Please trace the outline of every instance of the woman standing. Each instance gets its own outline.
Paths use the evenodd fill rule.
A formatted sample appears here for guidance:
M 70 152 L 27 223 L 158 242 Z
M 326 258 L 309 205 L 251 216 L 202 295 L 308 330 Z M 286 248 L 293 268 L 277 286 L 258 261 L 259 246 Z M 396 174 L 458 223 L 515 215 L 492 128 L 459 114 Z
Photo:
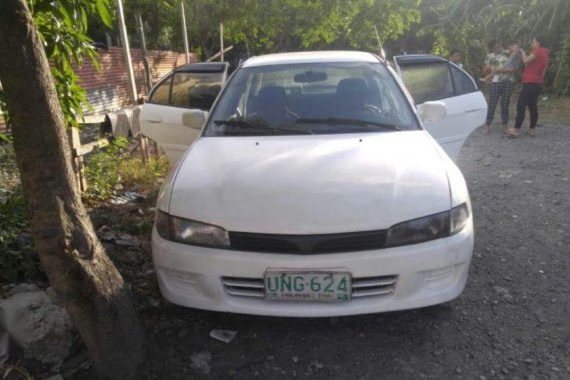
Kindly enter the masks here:
M 518 70 L 521 63 L 521 56 L 518 42 L 511 42 L 508 47 L 508 51 L 509 55 L 507 56 L 500 45 L 494 46 L 494 52 L 488 55 L 486 69 L 491 72 L 486 79 L 492 81 L 489 93 L 488 110 L 484 134 L 490 133 L 496 107 L 500 100 L 501 110 L 501 117 L 503 128 L 503 134 L 507 129 L 507 125 L 509 118 L 509 106 L 511 97 L 515 84 L 515 72 Z M 496 66 L 491 66 L 489 56 L 495 56 Z
M 535 129 L 538 119 L 538 98 L 544 82 L 544 78 L 549 61 L 549 50 L 544 46 L 545 44 L 543 37 L 536 37 L 531 41 L 532 53 L 528 55 L 522 50 L 522 59 L 526 66 L 522 78 L 523 87 L 518 99 L 517 106 L 517 114 L 515 124 L 513 128 L 509 129 L 508 135 L 511 137 L 518 137 L 523 122 L 525 118 L 526 107 L 528 107 L 530 115 L 530 122 L 528 134 L 534 137 L 535 133 Z

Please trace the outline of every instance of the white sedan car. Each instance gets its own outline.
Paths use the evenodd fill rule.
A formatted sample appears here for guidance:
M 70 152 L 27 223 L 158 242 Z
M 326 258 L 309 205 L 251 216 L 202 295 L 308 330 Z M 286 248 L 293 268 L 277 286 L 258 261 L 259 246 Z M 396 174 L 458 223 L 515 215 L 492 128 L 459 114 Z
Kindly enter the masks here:
M 471 204 L 463 176 L 449 155 L 456 155 L 468 134 L 483 121 L 487 104 L 471 78 L 457 67 L 431 56 L 409 56 L 396 58 L 397 74 L 384 60 L 365 52 L 311 52 L 268 55 L 249 59 L 230 77 L 209 113 L 189 109 L 180 116 L 180 130 L 201 130 L 201 134 L 191 145 L 160 192 L 152 241 L 153 260 L 162 294 L 173 303 L 194 308 L 249 314 L 303 317 L 352 315 L 422 307 L 452 300 L 463 291 L 467 278 L 474 238 Z M 419 115 L 400 77 L 414 86 L 410 89 L 419 106 Z M 430 127 L 436 139 L 421 126 Z M 144 108 L 140 118 L 144 130 Z

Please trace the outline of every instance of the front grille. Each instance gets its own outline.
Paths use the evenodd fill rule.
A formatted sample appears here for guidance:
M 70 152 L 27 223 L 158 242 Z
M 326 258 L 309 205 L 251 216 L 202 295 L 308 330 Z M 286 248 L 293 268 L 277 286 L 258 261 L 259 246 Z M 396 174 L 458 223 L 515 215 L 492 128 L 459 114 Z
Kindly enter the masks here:
M 386 240 L 386 230 L 360 232 L 332 234 L 310 235 L 294 235 L 266 234 L 235 232 L 229 232 L 231 246 L 233 249 L 246 251 L 273 253 L 304 254 L 318 254 L 348 252 L 378 249 L 384 248 Z
M 357 298 L 388 295 L 394 292 L 397 276 L 379 276 L 375 277 L 353 278 L 352 285 L 352 297 Z
M 352 299 L 358 298 L 381 296 L 389 295 L 394 292 L 397 276 L 391 275 L 389 276 L 361 277 L 352 279 Z M 255 298 L 264 298 L 264 282 L 263 278 L 222 277 L 222 281 L 225 291 L 231 296 Z
M 266 252 L 291 253 L 300 253 L 300 247 L 295 242 L 289 241 L 284 238 L 276 237 L 279 235 L 267 235 L 230 232 L 230 243 L 232 248 L 245 251 Z
M 222 278 L 223 285 L 227 293 L 234 296 L 249 297 L 264 297 L 264 280 L 261 278 L 248 278 L 226 277 Z

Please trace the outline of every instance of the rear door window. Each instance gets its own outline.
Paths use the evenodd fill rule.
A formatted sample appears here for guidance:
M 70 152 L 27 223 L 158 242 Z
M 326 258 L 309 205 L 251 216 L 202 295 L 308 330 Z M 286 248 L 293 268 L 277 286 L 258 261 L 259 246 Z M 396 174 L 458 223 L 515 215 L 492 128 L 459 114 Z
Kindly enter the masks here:
M 401 66 L 401 73 L 403 81 L 413 98 L 416 104 L 420 104 L 425 102 L 443 99 L 455 96 L 453 81 L 447 62 L 434 62 L 432 63 L 418 64 Z
M 169 105 L 170 101 L 170 88 L 172 77 L 173 76 L 169 76 L 168 78 L 163 81 L 159 84 L 157 86 L 152 92 L 149 98 L 148 102 L 151 103 L 163 105 Z
M 455 88 L 455 95 L 461 95 L 471 93 L 478 91 L 476 86 L 471 77 L 464 72 L 458 68 L 452 65 L 450 65 L 452 75 Z
M 174 74 L 172 84 L 171 105 L 177 107 L 192 108 L 209 110 L 213 103 L 221 88 L 223 77 L 223 73 L 205 73 L 179 72 Z
M 221 89 L 227 73 L 227 65 L 220 67 L 193 67 L 188 70 L 180 71 L 176 71 L 168 75 L 166 79 L 159 83 L 152 91 L 148 99 L 148 103 L 184 108 L 199 109 L 208 111 L 211 107 Z

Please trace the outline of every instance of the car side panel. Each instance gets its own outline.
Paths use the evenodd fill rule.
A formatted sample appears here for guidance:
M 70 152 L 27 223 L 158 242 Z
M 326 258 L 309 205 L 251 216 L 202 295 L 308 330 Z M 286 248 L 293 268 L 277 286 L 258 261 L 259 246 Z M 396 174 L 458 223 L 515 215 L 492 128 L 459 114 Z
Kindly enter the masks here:
M 175 107 L 150 103 L 146 103 L 142 108 L 140 116 L 140 121 L 141 129 L 144 135 L 159 143 L 161 147 L 167 155 L 169 160 L 173 165 L 177 164 L 181 157 L 191 144 L 200 134 L 200 130 L 186 127 L 182 124 L 182 113 L 190 111 L 187 108 Z M 206 119 L 209 112 L 192 109 L 193 112 L 203 112 Z
M 430 76 L 428 69 L 424 72 L 426 80 L 431 81 L 434 88 L 449 89 L 441 93 L 449 92 L 451 88 L 452 92 L 458 93 L 457 83 L 452 78 L 452 71 L 460 72 L 467 82 L 471 82 L 475 91 L 456 95 L 442 97 L 438 96 L 436 90 L 425 101 L 439 101 L 445 105 L 447 116 L 438 122 L 432 123 L 423 123 L 424 128 L 430 133 L 452 159 L 456 160 L 463 145 L 468 136 L 478 127 L 484 123 L 487 110 L 487 104 L 484 96 L 481 92 L 476 90 L 475 82 L 464 70 L 440 57 L 429 55 L 418 55 L 416 56 L 398 56 L 394 58 L 398 74 L 406 86 L 403 74 L 402 67 L 413 67 L 417 70 L 421 70 L 423 64 L 436 64 L 447 65 L 449 72 L 447 77 Z M 414 99 L 414 102 L 418 108 L 425 100 Z
M 484 123 L 487 110 L 487 106 L 485 98 L 481 92 L 475 92 L 450 98 L 438 100 L 445 104 L 447 112 L 447 116 L 443 119 L 435 123 L 424 123 L 424 127 L 442 147 L 453 160 L 456 160 L 463 145 L 468 136 L 473 132 L 473 130 Z

